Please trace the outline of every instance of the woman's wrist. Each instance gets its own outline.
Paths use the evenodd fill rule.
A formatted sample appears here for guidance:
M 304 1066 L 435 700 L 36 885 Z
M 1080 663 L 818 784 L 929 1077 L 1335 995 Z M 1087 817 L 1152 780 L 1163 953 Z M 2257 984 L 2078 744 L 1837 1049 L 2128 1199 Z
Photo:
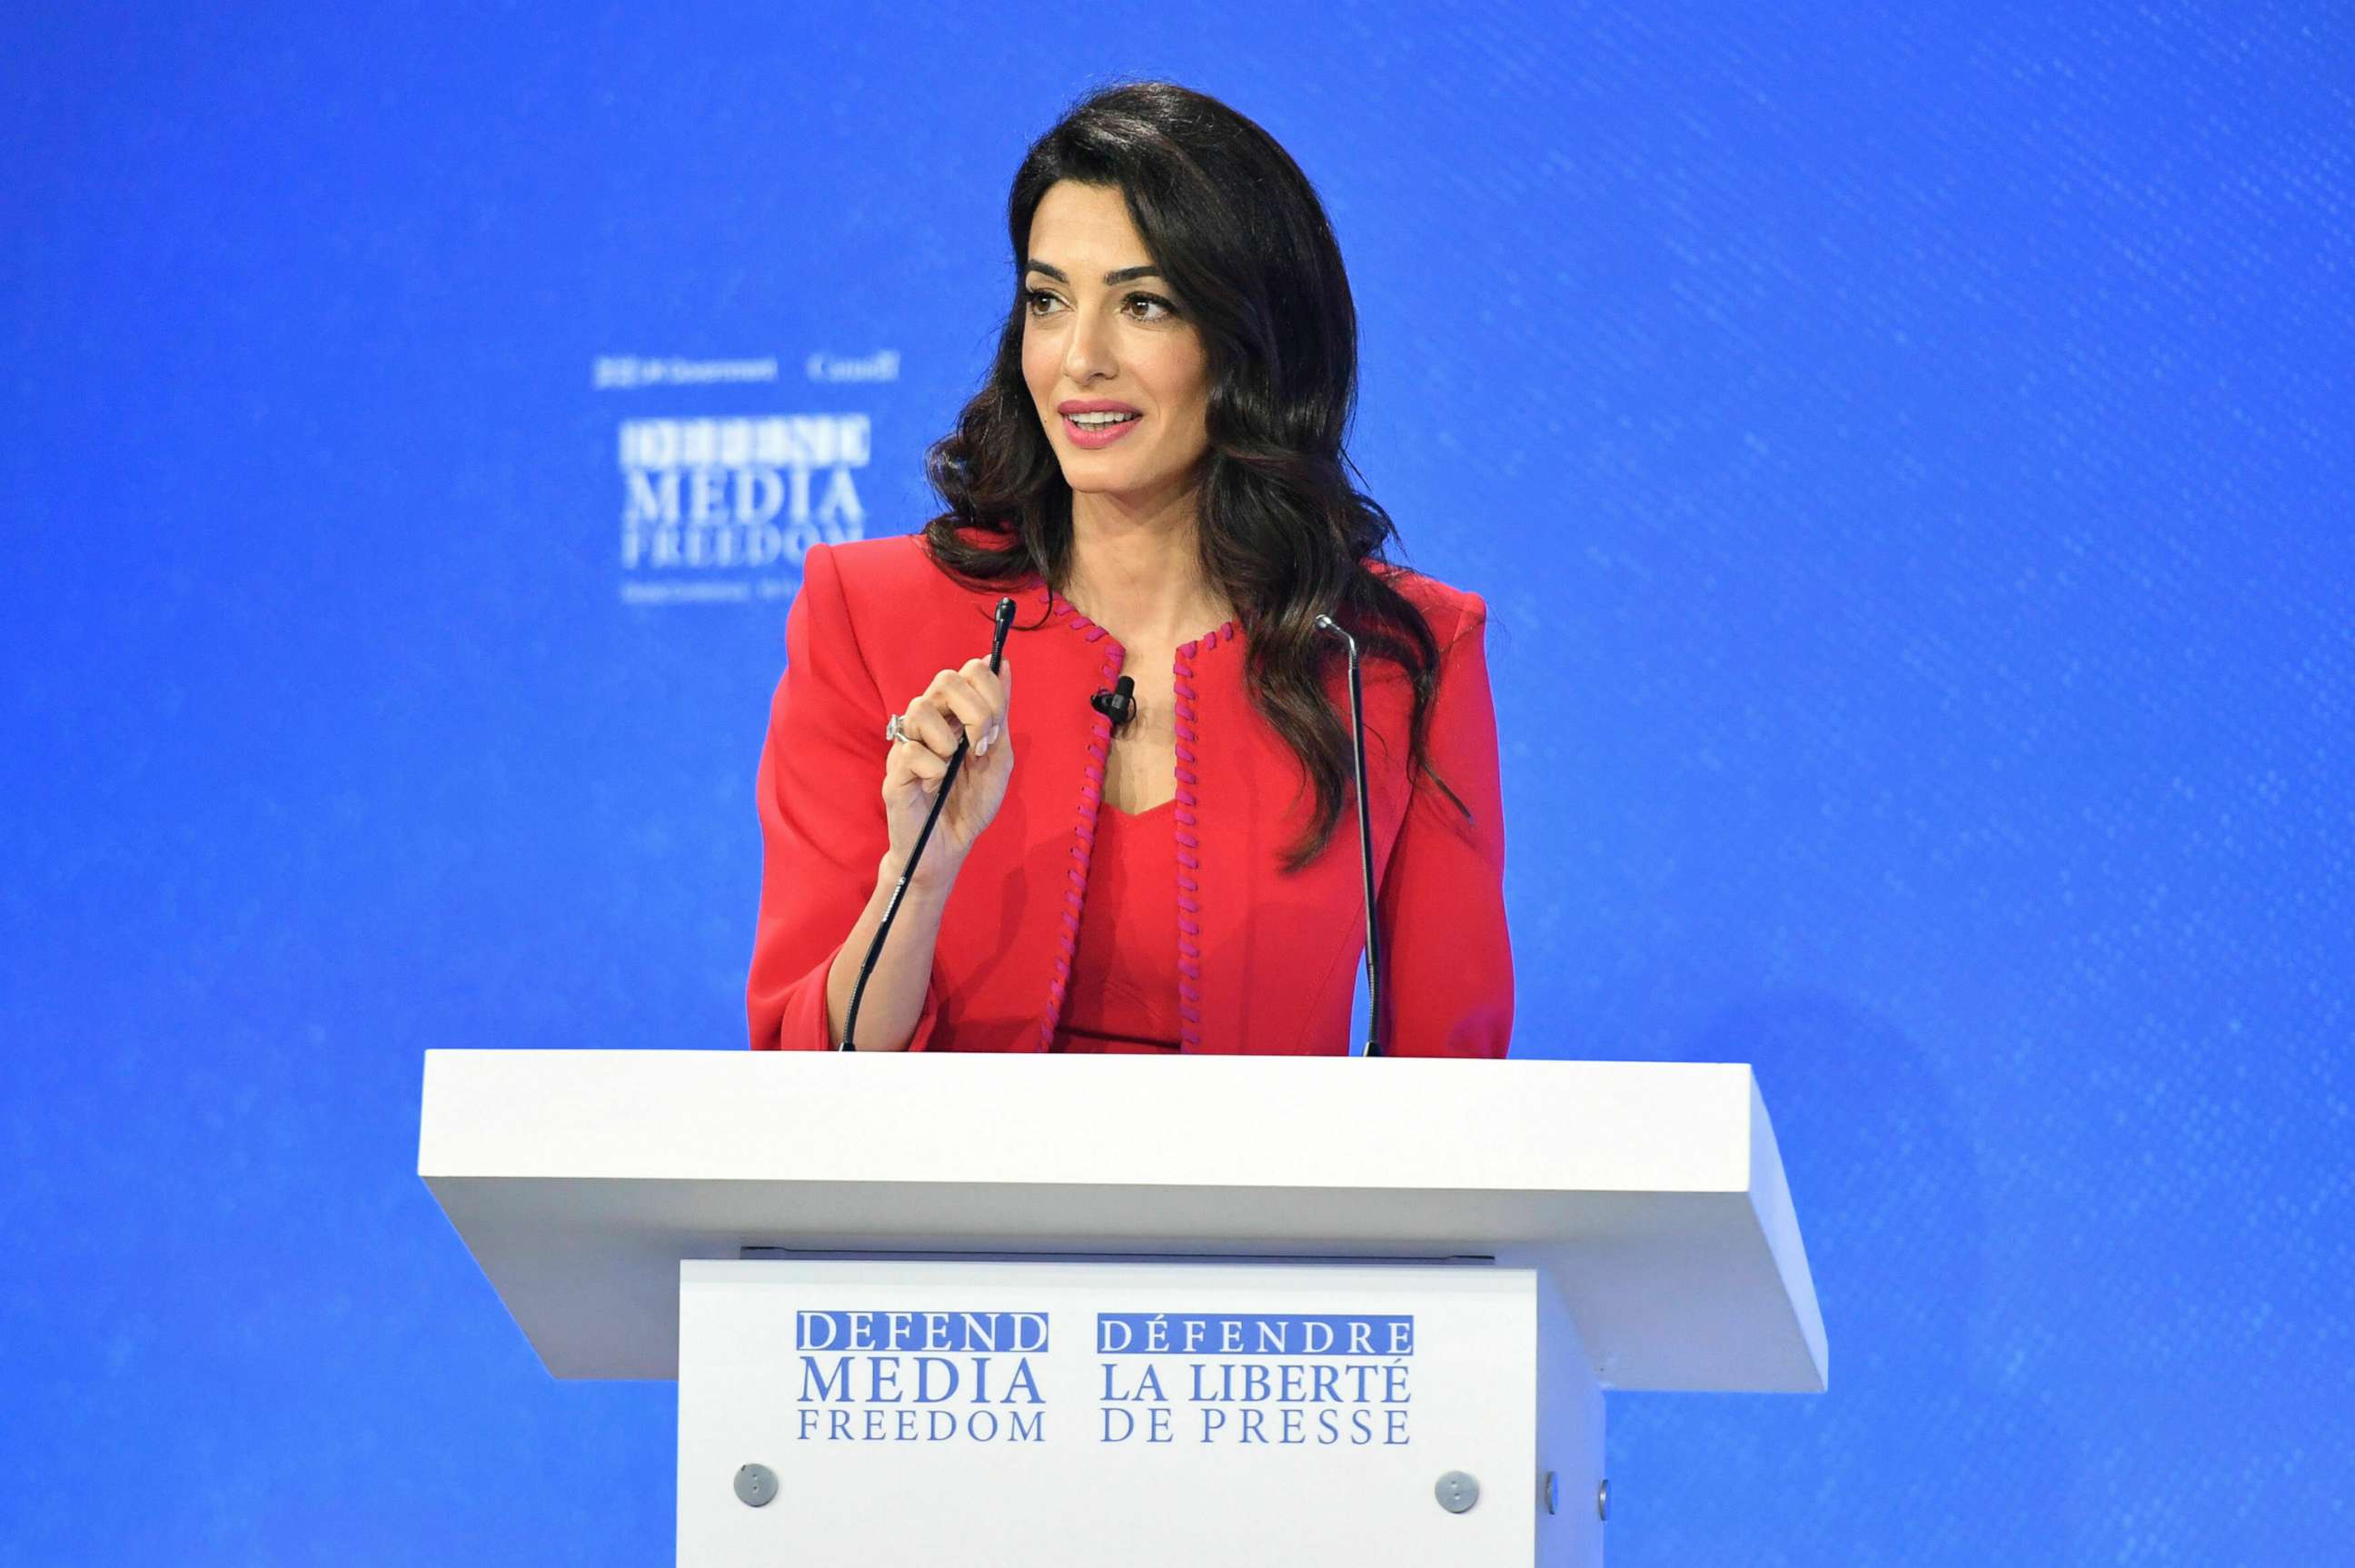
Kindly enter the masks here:
M 943 853 L 941 845 L 929 845 L 914 878 L 910 880 L 907 897 L 911 898 L 928 898 L 943 901 L 954 881 L 961 861 Z M 886 891 L 898 883 L 905 869 L 902 858 L 897 852 L 887 850 L 879 866 L 879 885 Z

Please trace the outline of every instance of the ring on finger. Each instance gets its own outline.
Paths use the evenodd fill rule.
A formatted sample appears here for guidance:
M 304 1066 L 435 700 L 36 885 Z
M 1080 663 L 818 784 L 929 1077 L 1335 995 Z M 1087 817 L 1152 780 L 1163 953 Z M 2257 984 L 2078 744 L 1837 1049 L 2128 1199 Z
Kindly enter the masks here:
M 888 720 L 885 731 L 887 741 L 895 744 L 908 741 L 913 739 L 904 729 L 903 715 L 894 712 Z

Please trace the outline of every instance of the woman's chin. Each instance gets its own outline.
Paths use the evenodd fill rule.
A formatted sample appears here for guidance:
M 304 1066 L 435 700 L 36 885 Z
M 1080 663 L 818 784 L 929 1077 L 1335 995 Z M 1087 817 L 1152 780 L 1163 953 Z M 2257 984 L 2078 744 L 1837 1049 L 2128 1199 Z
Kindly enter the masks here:
M 1074 494 L 1084 494 L 1115 499 L 1143 494 L 1149 486 L 1138 484 L 1134 475 L 1116 471 L 1109 472 L 1103 467 L 1083 463 L 1065 464 L 1063 471 L 1067 485 Z
M 1157 506 L 1168 500 L 1174 494 L 1189 486 L 1186 474 L 1159 466 L 1147 470 L 1136 463 L 1090 463 L 1082 453 L 1077 462 L 1064 462 L 1060 466 L 1067 486 L 1073 492 L 1140 506 Z M 1192 483 L 1199 483 L 1199 470 L 1192 476 Z

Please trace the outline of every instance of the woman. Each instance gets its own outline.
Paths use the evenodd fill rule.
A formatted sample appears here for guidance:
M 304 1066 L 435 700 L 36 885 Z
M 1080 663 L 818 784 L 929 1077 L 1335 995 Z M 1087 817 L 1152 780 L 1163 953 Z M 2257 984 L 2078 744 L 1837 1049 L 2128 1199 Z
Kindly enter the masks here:
M 1344 1053 L 1364 928 L 1341 661 L 1315 619 L 1330 611 L 1364 647 L 1369 782 L 1384 944 L 1382 1043 L 1391 1054 L 1502 1056 L 1512 1017 L 1497 752 L 1479 599 L 1385 563 L 1391 518 L 1351 487 L 1342 441 L 1355 396 L 1355 313 L 1338 251 L 1307 178 L 1263 130 L 1210 98 L 1165 83 L 1115 87 L 1085 100 L 1028 152 L 1008 200 L 1018 291 L 989 379 L 928 464 L 948 507 L 922 535 L 809 550 L 758 781 L 766 872 L 747 998 L 754 1048 L 826 1049 L 838 1042 L 861 962 L 960 739 L 971 747 L 858 1008 L 858 1049 Z M 1000 670 L 982 656 L 1002 596 L 1018 610 Z M 1090 699 L 1134 679 L 1134 715 L 1119 724 Z

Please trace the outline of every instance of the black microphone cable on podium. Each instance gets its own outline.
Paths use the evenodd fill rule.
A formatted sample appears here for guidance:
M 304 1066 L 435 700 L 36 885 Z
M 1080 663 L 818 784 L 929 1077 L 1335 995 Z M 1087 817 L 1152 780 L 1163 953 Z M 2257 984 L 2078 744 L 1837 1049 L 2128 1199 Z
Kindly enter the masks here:
M 1376 902 L 1376 880 L 1372 855 L 1369 808 L 1367 793 L 1365 737 L 1359 645 L 1354 637 L 1328 614 L 1318 614 L 1315 623 L 1317 628 L 1339 639 L 1347 650 L 1347 666 L 1366 928 L 1365 954 L 1369 1005 L 1368 1028 L 1364 1056 L 1380 1056 L 1380 935 Z
M 846 1015 L 843 1036 L 837 1051 L 855 1051 L 855 1028 L 866 987 L 879 957 L 899 910 L 942 812 L 959 776 L 968 751 L 971 737 L 961 737 L 950 758 L 939 789 L 881 916 L 879 926 L 861 964 Z M 1004 646 L 1017 611 L 1014 599 L 1002 597 L 996 607 L 989 667 L 993 675 L 999 672 Z

